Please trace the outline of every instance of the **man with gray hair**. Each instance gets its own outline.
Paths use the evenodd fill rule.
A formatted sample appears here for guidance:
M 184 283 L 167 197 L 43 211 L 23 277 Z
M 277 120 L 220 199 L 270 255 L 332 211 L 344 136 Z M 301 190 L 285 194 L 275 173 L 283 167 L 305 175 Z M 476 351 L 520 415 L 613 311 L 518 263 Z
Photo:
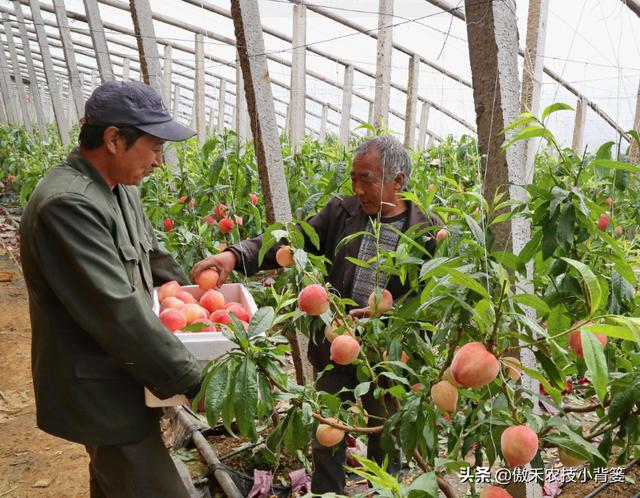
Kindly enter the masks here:
M 318 234 L 320 241 L 319 252 L 308 240 L 305 248 L 308 252 L 323 254 L 329 261 L 327 281 L 341 297 L 352 298 L 359 306 L 349 311 L 353 318 L 372 316 L 367 304 L 368 296 L 387 278 L 372 268 L 363 268 L 350 262 L 349 257 L 367 261 L 376 255 L 376 240 L 372 237 L 356 237 L 335 253 L 339 242 L 350 235 L 364 231 L 373 232 L 373 224 L 379 217 L 381 224 L 379 244 L 383 250 L 396 250 L 400 235 L 390 227 L 404 232 L 414 225 L 433 226 L 443 224 L 436 216 L 426 217 L 415 205 L 399 195 L 406 187 L 411 171 L 410 159 L 402 144 L 390 134 L 369 138 L 357 148 L 353 160 L 351 174 L 353 196 L 332 199 L 319 213 L 308 220 Z M 258 268 L 258 257 L 263 237 L 256 237 L 232 246 L 223 252 L 200 261 L 192 268 L 192 279 L 207 268 L 213 268 L 221 274 L 217 285 L 224 283 L 233 269 L 241 271 L 250 277 L 260 269 L 278 268 L 276 260 L 277 243 L 265 254 L 262 265 Z M 317 390 L 337 394 L 344 388 L 352 391 L 359 383 L 354 365 L 336 365 L 330 358 L 330 344 L 324 335 L 324 324 L 319 321 L 309 345 L 308 357 L 315 370 L 322 373 L 316 384 Z M 314 467 L 312 478 L 312 492 L 318 494 L 330 492 L 343 493 L 345 484 L 346 441 L 330 448 L 320 445 L 314 436 L 312 443 Z M 368 457 L 380 464 L 388 457 L 388 472 L 398 473 L 401 465 L 399 450 L 388 453 L 382 449 L 379 434 L 371 434 L 368 440 Z M 369 425 L 374 426 L 389 418 L 394 409 L 375 397 L 372 390 L 361 396 L 363 406 L 369 416 Z M 411 290 L 396 277 L 390 277 L 386 287 L 397 300 Z M 429 231 L 424 241 L 425 247 L 431 255 L 435 250 L 435 239 Z M 343 392 L 339 395 L 344 400 L 354 400 L 351 393 Z M 333 369 L 323 372 L 328 365 L 332 365 Z

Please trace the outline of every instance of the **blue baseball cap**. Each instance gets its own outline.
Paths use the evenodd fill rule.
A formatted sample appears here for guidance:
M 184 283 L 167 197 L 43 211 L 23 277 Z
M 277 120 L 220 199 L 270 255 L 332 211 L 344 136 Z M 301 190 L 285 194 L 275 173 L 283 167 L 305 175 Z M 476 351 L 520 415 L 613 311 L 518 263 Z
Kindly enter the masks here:
M 93 125 L 123 125 L 132 126 L 160 139 L 168 141 L 183 141 L 197 134 L 192 130 L 176 122 L 166 108 L 159 94 L 150 86 L 141 82 L 131 81 L 127 82 L 117 81 L 107 81 L 96 88 L 86 102 L 84 122 Z

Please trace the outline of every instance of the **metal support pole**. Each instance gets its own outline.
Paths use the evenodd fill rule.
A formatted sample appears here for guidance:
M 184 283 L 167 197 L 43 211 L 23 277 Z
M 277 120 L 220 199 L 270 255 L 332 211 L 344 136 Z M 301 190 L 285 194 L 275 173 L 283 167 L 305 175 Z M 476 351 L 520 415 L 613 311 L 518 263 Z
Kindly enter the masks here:
M 389 102 L 390 96 L 391 66 L 393 43 L 393 30 L 392 26 L 393 16 L 393 0 L 379 0 L 378 21 L 377 56 L 373 123 L 377 128 L 388 127 Z
M 323 104 L 322 108 L 321 119 L 320 123 L 319 136 L 319 142 L 324 143 L 326 139 L 326 135 L 328 116 L 328 106 Z
M 206 134 L 205 125 L 205 102 L 204 79 L 204 39 L 202 34 L 198 33 L 195 36 L 195 64 L 196 68 L 195 77 L 195 95 L 194 100 L 195 112 L 195 116 L 197 136 L 200 143 L 204 143 Z
M 540 98 L 544 65 L 544 59 L 547 21 L 549 6 L 549 0 L 530 0 L 529 7 L 525 54 L 524 59 L 521 98 L 521 112 L 529 111 L 538 116 L 540 106 Z M 525 142 L 525 150 L 527 182 L 532 181 L 536 153 L 540 139 L 530 139 Z
M 580 155 L 583 153 L 584 135 L 584 130 L 586 122 L 587 108 L 584 99 L 580 98 L 577 102 L 575 120 L 572 143 L 572 149 L 576 154 Z
M 8 13 L 3 13 L 2 18 L 5 31 L 6 43 L 9 51 L 14 79 L 17 92 L 18 100 L 23 122 L 27 131 L 32 134 L 32 123 L 27 104 L 27 100 L 28 98 L 24 86 L 23 80 L 18 61 L 16 46 L 14 41 L 12 29 L 10 23 Z
M 73 43 L 70 32 L 64 4 L 64 0 L 53 0 L 57 23 L 63 48 L 65 59 L 71 84 L 71 90 L 76 111 L 78 116 L 84 116 L 84 95 L 76 60 Z
M 352 98 L 354 67 L 351 65 L 345 67 L 343 92 L 342 109 L 340 129 L 340 142 L 347 148 L 349 144 L 350 128 L 350 121 Z
M 257 1 L 251 0 L 231 0 L 231 10 L 233 17 L 241 70 L 244 76 L 246 99 L 252 118 L 251 122 L 259 174 L 262 182 L 262 191 L 264 195 L 267 222 L 272 223 L 276 221 L 285 222 L 291 220 L 291 210 L 278 133 L 276 119 L 265 51 L 262 27 Z M 240 87 L 236 93 L 240 94 Z
M 113 80 L 114 76 L 107 46 L 104 29 L 97 0 L 84 0 L 85 10 L 89 26 L 91 36 L 95 52 L 96 59 L 102 82 Z
M 420 122 L 418 138 L 417 146 L 420 150 L 425 148 L 425 140 L 428 133 L 428 123 L 430 111 L 430 105 L 423 102 L 421 110 Z
M 170 102 L 171 98 L 171 90 L 172 68 L 172 49 L 170 45 L 164 45 L 164 60 L 162 76 L 162 96 L 165 103 L 167 106 Z
M 13 5 L 22 44 L 23 53 L 23 57 L 26 63 L 29 79 L 29 86 L 33 104 L 34 103 L 36 120 L 40 137 L 45 141 L 48 141 L 48 137 L 46 125 L 46 121 L 44 115 L 42 99 L 40 93 L 36 75 L 30 46 L 21 5 L 19 1 L 14 0 Z
M 219 83 L 218 109 L 217 132 L 218 134 L 222 134 L 224 131 L 225 120 L 226 94 L 226 81 L 222 78 Z
M 54 74 L 53 63 L 49 47 L 48 40 L 39 6 L 39 0 L 30 0 L 31 12 L 42 59 L 45 75 L 49 89 L 53 97 L 53 107 L 55 115 L 58 132 L 63 146 L 66 147 L 71 143 L 68 124 L 65 118 L 64 108 L 62 100 L 58 98 L 60 92 L 58 89 L 58 83 Z
M 417 55 L 411 57 L 409 63 L 406 107 L 405 118 L 405 125 L 404 144 L 406 148 L 414 148 L 417 108 L 417 102 L 419 83 L 420 59 Z
M 306 64 L 305 53 L 306 55 L 306 7 L 299 5 L 293 5 L 293 31 L 292 54 L 291 84 L 289 114 L 290 112 L 290 121 L 289 138 L 292 151 L 296 151 L 304 136 L 305 130 L 305 116 L 306 86 L 305 82 Z
M 140 65 L 143 81 L 149 85 L 162 95 L 162 77 L 160 67 L 160 62 L 151 9 L 148 0 L 129 0 L 131 13 L 138 46 L 138 50 L 140 57 Z

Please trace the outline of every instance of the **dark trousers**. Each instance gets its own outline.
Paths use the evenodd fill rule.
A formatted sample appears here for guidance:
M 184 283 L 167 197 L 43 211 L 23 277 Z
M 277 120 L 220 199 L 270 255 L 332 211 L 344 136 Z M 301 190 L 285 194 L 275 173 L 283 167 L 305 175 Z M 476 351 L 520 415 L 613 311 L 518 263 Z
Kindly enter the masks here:
M 346 482 L 344 467 L 346 460 L 346 440 L 333 447 L 325 447 L 319 444 L 314 434 L 312 440 L 312 454 L 314 466 L 311 488 L 313 493 L 319 494 L 328 492 L 343 493 Z M 334 369 L 322 374 L 316 383 L 317 389 L 333 394 L 337 393 L 343 388 L 354 389 L 358 384 L 355 367 L 350 365 L 344 366 L 336 365 Z M 382 466 L 386 455 L 388 459 L 387 473 L 398 474 L 401 467 L 401 455 L 398 449 L 388 453 L 383 450 L 380 443 L 381 434 L 371 434 L 368 438 L 367 458 L 373 460 Z M 369 416 L 368 426 L 377 426 L 383 424 L 395 410 L 391 405 L 390 400 L 375 399 L 371 391 L 361 398 L 363 407 Z M 352 393 L 341 393 L 340 397 L 345 401 L 354 399 Z
M 102 446 L 85 446 L 90 458 L 89 470 L 90 474 L 90 498 L 189 498 L 189 495 L 173 462 L 161 438 L 159 423 L 156 422 L 150 435 L 141 441 L 129 444 Z

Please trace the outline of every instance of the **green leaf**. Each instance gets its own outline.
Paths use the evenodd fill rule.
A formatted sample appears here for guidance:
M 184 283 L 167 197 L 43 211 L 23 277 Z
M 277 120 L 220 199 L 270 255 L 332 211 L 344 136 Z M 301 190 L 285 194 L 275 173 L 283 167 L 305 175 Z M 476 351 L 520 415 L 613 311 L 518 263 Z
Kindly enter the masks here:
M 408 490 L 408 498 L 436 498 L 440 497 L 437 482 L 435 472 L 430 472 L 428 473 L 424 473 L 414 480 Z
M 572 205 L 568 205 L 561 213 L 558 219 L 558 229 L 557 240 L 567 253 L 573 242 L 575 234 L 576 224 L 576 218 L 574 209 Z
M 637 380 L 629 386 L 621 393 L 615 396 L 611 401 L 607 415 L 610 421 L 615 422 L 622 418 L 626 417 L 632 409 L 635 404 L 640 400 L 640 381 Z
M 316 249 L 320 250 L 320 240 L 318 235 L 315 229 L 308 223 L 304 221 L 299 221 L 298 223 L 302 228 L 309 239 Z
M 337 245 L 335 250 L 335 254 L 338 254 L 341 249 L 348 244 L 353 240 L 358 237 L 365 236 L 372 236 L 371 232 L 365 231 L 361 231 L 350 235 L 342 239 Z
M 266 335 L 266 334 L 275 318 L 275 310 L 271 307 L 263 307 L 258 309 L 251 319 L 248 330 L 248 336 L 251 338 L 260 335 Z
M 231 387 L 232 372 L 235 365 L 233 361 L 226 361 L 215 367 L 215 371 L 210 378 L 206 387 L 205 402 L 205 409 L 208 422 L 211 428 L 217 426 L 217 420 L 226 399 L 234 393 Z
M 531 237 L 530 241 L 523 248 L 518 255 L 520 260 L 521 264 L 525 264 L 534 257 L 542 240 L 543 234 L 542 230 L 537 230 Z
M 607 159 L 595 159 L 588 164 L 593 167 L 626 171 L 637 174 L 640 173 L 640 167 L 628 163 Z
M 364 382 L 357 385 L 354 390 L 354 398 L 358 398 L 364 395 L 369 392 L 371 384 L 371 382 Z
M 258 265 L 261 266 L 265 255 L 277 241 L 270 230 L 267 230 L 263 235 L 261 246 L 258 255 Z
M 544 122 L 547 117 L 551 114 L 559 111 L 566 110 L 575 110 L 570 105 L 562 103 L 553 103 L 545 108 L 541 116 L 541 121 Z
M 419 276 L 421 280 L 428 278 L 437 270 L 442 266 L 451 261 L 451 259 L 446 257 L 437 257 L 427 261 L 422 265 Z
M 586 299 L 589 306 L 590 315 L 593 315 L 597 310 L 599 308 L 602 295 L 602 290 L 599 281 L 588 266 L 579 261 L 563 257 L 562 259 L 575 268 L 582 277 L 584 285 L 584 289 L 586 292 Z
M 479 294 L 483 297 L 489 299 L 489 295 L 487 289 L 478 282 L 469 276 L 453 268 L 449 268 L 447 271 L 450 277 L 450 281 L 461 285 Z
M 602 345 L 594 334 L 590 332 L 580 330 L 585 363 L 587 367 L 588 375 L 593 384 L 600 401 L 603 405 L 607 393 L 608 375 L 607 363 Z
M 539 350 L 535 352 L 536 358 L 540 363 L 543 369 L 548 376 L 554 383 L 558 388 L 563 388 L 565 383 L 564 376 L 560 372 L 552 359 L 549 355 Z
M 238 428 L 241 435 L 248 437 L 254 442 L 257 438 L 255 422 L 258 397 L 257 370 L 255 364 L 251 358 L 246 357 L 236 372 L 235 381 L 234 411 L 235 411 Z
M 605 324 L 594 324 L 594 325 L 581 326 L 581 330 L 583 329 L 595 334 L 599 334 L 630 341 L 636 341 L 640 342 L 640 338 L 636 337 L 628 327 Z
M 484 248 L 486 243 L 485 236 L 484 232 L 477 222 L 470 216 L 465 214 L 465 219 L 476 241 L 480 246 Z
M 531 294 L 518 294 L 512 297 L 512 301 L 528 306 L 543 314 L 546 314 L 550 312 L 550 308 L 542 299 L 535 295 Z
M 500 147 L 502 151 L 506 150 L 509 146 L 518 141 L 524 140 L 537 137 L 541 137 L 546 138 L 549 142 L 554 142 L 554 138 L 552 133 L 547 129 L 537 125 L 529 126 L 520 130 L 507 142 Z

